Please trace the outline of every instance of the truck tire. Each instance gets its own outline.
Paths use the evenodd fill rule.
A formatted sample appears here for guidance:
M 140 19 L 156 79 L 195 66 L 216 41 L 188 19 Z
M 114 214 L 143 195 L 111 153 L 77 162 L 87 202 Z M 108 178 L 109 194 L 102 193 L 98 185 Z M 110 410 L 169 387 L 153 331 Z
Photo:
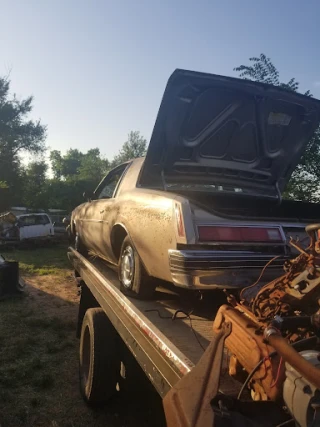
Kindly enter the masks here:
M 86 256 L 88 255 L 88 251 L 82 241 L 78 233 L 76 233 L 75 240 L 74 245 L 75 243 L 75 250 L 79 252 L 81 255 Z
M 80 341 L 80 357 L 79 366 L 80 388 L 81 393 L 86 403 L 92 406 L 105 403 L 117 393 L 116 388 L 119 379 L 121 362 L 119 352 L 118 336 L 113 326 L 101 308 L 92 308 L 87 310 L 83 320 Z
M 141 299 L 150 299 L 154 293 L 156 285 L 147 274 L 143 266 L 139 256 L 133 245 L 129 236 L 126 236 L 122 245 L 119 259 L 118 270 L 120 285 L 120 290 L 126 295 Z

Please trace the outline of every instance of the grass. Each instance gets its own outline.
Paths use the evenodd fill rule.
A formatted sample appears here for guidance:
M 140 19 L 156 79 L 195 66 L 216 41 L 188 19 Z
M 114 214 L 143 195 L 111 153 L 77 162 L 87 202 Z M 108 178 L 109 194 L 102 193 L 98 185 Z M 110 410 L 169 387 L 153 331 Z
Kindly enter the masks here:
M 20 271 L 27 281 L 35 282 L 34 287 L 28 286 L 25 293 L 19 296 L 0 301 L 0 427 L 40 426 L 38 427 L 74 425 L 73 421 L 65 422 L 65 411 L 59 412 L 64 402 L 70 403 L 70 396 L 77 387 L 77 358 L 78 342 L 75 336 L 77 311 L 76 298 L 66 301 L 69 294 L 64 292 L 71 267 L 67 258 L 67 246 L 55 245 L 50 247 L 33 247 L 1 250 L 1 254 L 8 260 L 19 260 Z M 80 397 L 76 397 L 76 405 L 81 402 Z M 52 294 L 44 292 L 49 287 Z M 76 286 L 72 283 L 76 296 Z M 65 396 L 60 392 L 65 390 Z
M 67 257 L 67 248 L 65 245 L 57 244 L 53 246 L 41 247 L 30 246 L 29 248 L 0 249 L 0 253 L 8 260 L 13 261 L 11 260 L 19 261 L 20 271 L 26 275 L 36 275 L 41 276 L 54 274 L 59 275 L 63 274 L 70 269 L 70 263 Z
M 52 403 L 57 401 L 59 390 L 68 388 L 64 381 L 70 381 L 70 374 L 66 376 L 61 367 L 65 361 L 70 361 L 72 366 L 76 366 L 77 341 L 75 337 L 76 319 L 74 315 L 70 318 L 50 315 L 41 309 L 29 294 L 18 298 L 2 300 L 0 305 L 0 423 L 2 427 L 16 426 L 51 425 L 36 415 L 40 407 L 46 412 L 52 412 Z M 54 413 L 51 418 L 56 417 L 59 427 L 62 423 Z
M 22 295 L 1 300 L 0 305 L 0 427 L 124 427 L 162 426 L 161 412 L 155 412 L 155 406 L 150 403 L 150 390 L 138 392 L 142 382 L 134 385 L 134 391 L 121 399 L 116 399 L 104 408 L 92 410 L 81 399 L 78 380 L 78 355 L 79 341 L 75 336 L 77 323 L 78 305 L 77 289 L 75 283 L 70 280 L 71 271 L 66 254 L 66 246 L 20 249 L 1 251 L 6 258 L 19 261 L 21 270 L 27 281 L 26 291 Z

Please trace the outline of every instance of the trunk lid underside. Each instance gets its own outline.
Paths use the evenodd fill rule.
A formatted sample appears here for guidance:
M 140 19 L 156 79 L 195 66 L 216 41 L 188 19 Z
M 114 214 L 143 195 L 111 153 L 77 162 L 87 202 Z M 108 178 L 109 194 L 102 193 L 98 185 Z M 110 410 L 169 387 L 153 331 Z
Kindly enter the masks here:
M 279 197 L 320 121 L 320 101 L 312 98 L 269 85 L 234 78 L 177 70 L 170 78 L 165 91 L 140 177 L 140 185 L 150 187 L 204 185 L 212 192 L 230 187 L 241 193 L 274 199 Z

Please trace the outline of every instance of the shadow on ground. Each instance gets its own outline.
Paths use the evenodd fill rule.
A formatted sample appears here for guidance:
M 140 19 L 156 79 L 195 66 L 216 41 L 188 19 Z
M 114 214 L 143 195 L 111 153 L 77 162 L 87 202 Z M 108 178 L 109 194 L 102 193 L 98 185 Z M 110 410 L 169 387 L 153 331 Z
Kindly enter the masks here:
M 126 390 L 121 392 L 105 407 L 93 410 L 87 407 L 80 396 L 78 382 L 78 340 L 75 336 L 78 304 L 77 290 L 70 270 L 65 269 L 58 274 L 32 275 L 26 277 L 27 285 L 24 295 L 0 301 L 0 427 L 97 427 L 104 426 L 113 427 L 164 426 L 164 421 L 161 400 L 138 367 L 134 382 L 126 384 Z M 22 256 L 26 266 L 28 259 L 33 260 L 34 256 L 29 253 Z M 57 255 L 56 263 L 60 266 L 60 259 Z M 56 268 L 54 263 L 51 268 Z

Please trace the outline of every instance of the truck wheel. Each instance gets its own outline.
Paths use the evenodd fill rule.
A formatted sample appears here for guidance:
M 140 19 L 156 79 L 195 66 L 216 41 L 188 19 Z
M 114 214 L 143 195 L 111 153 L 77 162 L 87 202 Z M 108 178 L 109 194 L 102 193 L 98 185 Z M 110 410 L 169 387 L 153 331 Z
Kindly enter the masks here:
M 95 405 L 107 402 L 110 398 L 116 394 L 116 388 L 120 373 L 120 362 L 118 342 L 118 336 L 113 326 L 101 308 L 92 308 L 87 310 L 83 320 L 80 341 L 80 361 L 79 366 L 80 388 L 81 393 L 85 401 L 90 405 Z
M 79 252 L 81 255 L 86 256 L 88 255 L 88 251 L 82 241 L 78 233 L 76 233 L 75 240 L 75 250 Z
M 123 242 L 120 254 L 118 269 L 120 284 L 120 289 L 124 294 L 141 299 L 150 299 L 154 293 L 155 285 L 147 274 L 137 253 L 128 235 Z

